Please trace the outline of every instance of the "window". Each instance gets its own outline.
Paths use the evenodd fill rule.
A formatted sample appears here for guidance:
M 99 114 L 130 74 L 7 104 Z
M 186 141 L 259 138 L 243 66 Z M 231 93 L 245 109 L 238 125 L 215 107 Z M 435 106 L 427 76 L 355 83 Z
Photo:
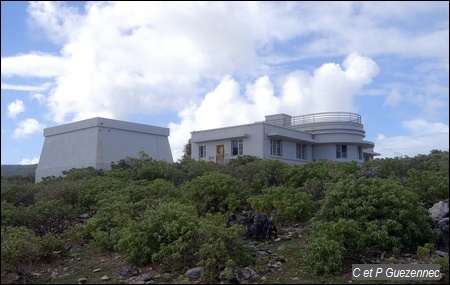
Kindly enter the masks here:
M 336 158 L 347 158 L 347 145 L 336 145 Z
M 282 156 L 282 141 L 280 140 L 271 140 L 270 143 L 270 154 L 273 155 L 278 156 Z
M 357 150 L 358 152 L 358 159 L 361 160 L 363 159 L 363 152 L 362 147 L 358 146 Z
M 206 157 L 206 146 L 199 146 L 199 155 L 200 159 L 202 157 Z
M 307 148 L 307 146 L 305 145 L 297 144 L 296 147 L 296 156 L 299 160 L 300 159 L 306 160 L 307 158 L 306 154 Z
M 231 143 L 231 150 L 232 156 L 241 155 L 243 155 L 243 140 L 232 140 Z

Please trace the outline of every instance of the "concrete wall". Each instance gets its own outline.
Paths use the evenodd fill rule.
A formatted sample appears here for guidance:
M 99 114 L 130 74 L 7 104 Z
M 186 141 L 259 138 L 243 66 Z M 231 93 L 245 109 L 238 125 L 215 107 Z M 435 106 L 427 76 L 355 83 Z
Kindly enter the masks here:
M 38 166 L 36 170 L 36 182 L 42 181 L 42 177 L 51 176 L 60 176 L 64 170 L 68 170 L 74 168 L 93 167 L 97 169 L 102 169 L 109 170 L 111 162 L 116 162 L 127 157 L 139 157 L 139 152 L 143 151 L 153 158 L 159 160 L 164 160 L 168 162 L 173 162 L 172 155 L 168 139 L 170 129 L 103 118 L 93 118 L 90 119 L 45 129 L 44 134 L 45 139 Z

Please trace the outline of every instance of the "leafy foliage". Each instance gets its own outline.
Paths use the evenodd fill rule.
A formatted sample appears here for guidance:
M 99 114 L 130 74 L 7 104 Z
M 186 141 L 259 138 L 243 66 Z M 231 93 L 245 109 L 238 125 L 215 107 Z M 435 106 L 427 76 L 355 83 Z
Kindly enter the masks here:
M 42 259 L 49 261 L 56 256 L 52 252 L 63 250 L 69 244 L 84 239 L 94 246 L 109 250 L 119 250 L 128 261 L 137 265 L 158 264 L 167 270 L 180 274 L 189 267 L 200 266 L 206 267 L 202 282 L 232 282 L 237 269 L 248 265 L 267 268 L 267 259 L 255 260 L 249 248 L 243 245 L 243 226 L 235 224 L 226 227 L 228 214 L 250 209 L 273 216 L 278 224 L 288 226 L 300 222 L 307 222 L 306 239 L 307 246 L 300 261 L 317 274 L 338 272 L 345 260 L 374 247 L 395 254 L 405 250 L 416 250 L 424 259 L 439 237 L 432 228 L 427 208 L 440 200 L 448 198 L 448 151 L 432 150 L 429 155 L 374 160 L 363 164 L 320 161 L 292 167 L 278 160 L 265 160 L 250 156 L 242 156 L 223 164 L 196 161 L 186 157 L 175 163 L 168 163 L 154 160 L 144 153 L 140 153 L 138 158 L 127 157 L 113 164 L 111 171 L 98 171 L 92 168 L 67 170 L 62 177 L 48 177 L 36 185 L 31 177 L 2 177 L 1 197 L 2 253 L 2 270 L 15 272 L 25 283 L 31 277 L 28 273 L 32 264 Z M 77 218 L 82 213 L 89 217 L 81 227 L 73 227 L 82 221 Z M 439 262 L 448 270 L 448 258 L 434 261 Z
M 291 187 L 281 186 L 273 187 L 263 189 L 263 195 L 253 196 L 248 199 L 248 200 L 253 210 L 257 212 L 262 212 L 268 215 L 273 215 L 276 222 L 284 225 L 297 222 L 305 222 L 311 218 L 313 205 L 310 196 L 299 190 Z
M 215 172 L 194 179 L 181 186 L 182 198 L 185 203 L 192 203 L 196 208 L 200 216 L 209 213 L 217 213 L 234 212 L 240 210 L 246 209 L 248 206 L 246 199 L 250 196 L 250 190 L 245 183 L 230 176 L 230 175 Z
M 420 203 L 417 195 L 394 180 L 390 179 L 368 178 L 347 178 L 334 184 L 327 194 L 320 209 L 312 222 L 312 231 L 309 238 L 308 257 L 314 257 L 309 264 L 315 273 L 334 271 L 338 269 L 338 261 L 343 259 L 342 251 L 353 253 L 362 253 L 366 247 L 374 246 L 396 254 L 405 249 L 415 249 L 419 245 L 429 241 L 435 242 L 438 237 L 431 229 L 432 222 L 427 210 Z M 327 256 L 319 254 L 322 247 L 336 250 Z M 329 264 L 330 255 L 332 256 L 333 264 Z

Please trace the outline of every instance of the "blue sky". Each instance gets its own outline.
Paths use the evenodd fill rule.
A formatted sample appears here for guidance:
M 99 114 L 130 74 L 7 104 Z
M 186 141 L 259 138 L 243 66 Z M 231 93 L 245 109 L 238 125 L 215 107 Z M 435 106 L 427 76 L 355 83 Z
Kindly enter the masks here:
M 272 2 L 80 2 L 37 2 L 1 1 L 1 164 L 37 164 L 44 141 L 43 129 L 49 127 L 98 116 L 170 128 L 169 139 L 175 161 L 179 159 L 192 131 L 262 121 L 265 115 L 284 113 L 294 116 L 320 112 L 354 112 L 360 114 L 366 131 L 366 139 L 375 143 L 375 151 L 381 153 L 381 157 L 396 157 L 428 154 L 432 149 L 449 150 L 449 2 L 392 2 L 306 2 L 302 1 Z

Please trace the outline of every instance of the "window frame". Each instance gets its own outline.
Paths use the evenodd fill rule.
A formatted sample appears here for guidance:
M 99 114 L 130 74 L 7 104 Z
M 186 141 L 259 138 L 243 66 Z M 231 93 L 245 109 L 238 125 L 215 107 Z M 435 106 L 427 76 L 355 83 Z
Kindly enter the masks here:
M 282 140 L 271 139 L 270 142 L 270 155 L 275 156 L 283 157 L 282 156 Z
M 299 159 L 306 160 L 307 158 L 307 145 L 297 143 L 296 146 L 296 158 Z
M 236 140 L 231 140 L 231 154 L 232 156 L 236 156 L 243 155 L 243 140 L 241 139 L 234 139 Z M 236 147 L 235 145 L 236 143 Z
M 358 146 L 357 148 L 357 152 L 358 158 L 359 160 L 363 160 L 363 150 L 362 146 Z
M 199 158 L 207 157 L 206 156 L 206 145 L 201 145 L 203 146 L 199 146 Z
M 339 159 L 346 159 L 348 157 L 347 154 L 347 145 L 336 145 L 336 158 Z

